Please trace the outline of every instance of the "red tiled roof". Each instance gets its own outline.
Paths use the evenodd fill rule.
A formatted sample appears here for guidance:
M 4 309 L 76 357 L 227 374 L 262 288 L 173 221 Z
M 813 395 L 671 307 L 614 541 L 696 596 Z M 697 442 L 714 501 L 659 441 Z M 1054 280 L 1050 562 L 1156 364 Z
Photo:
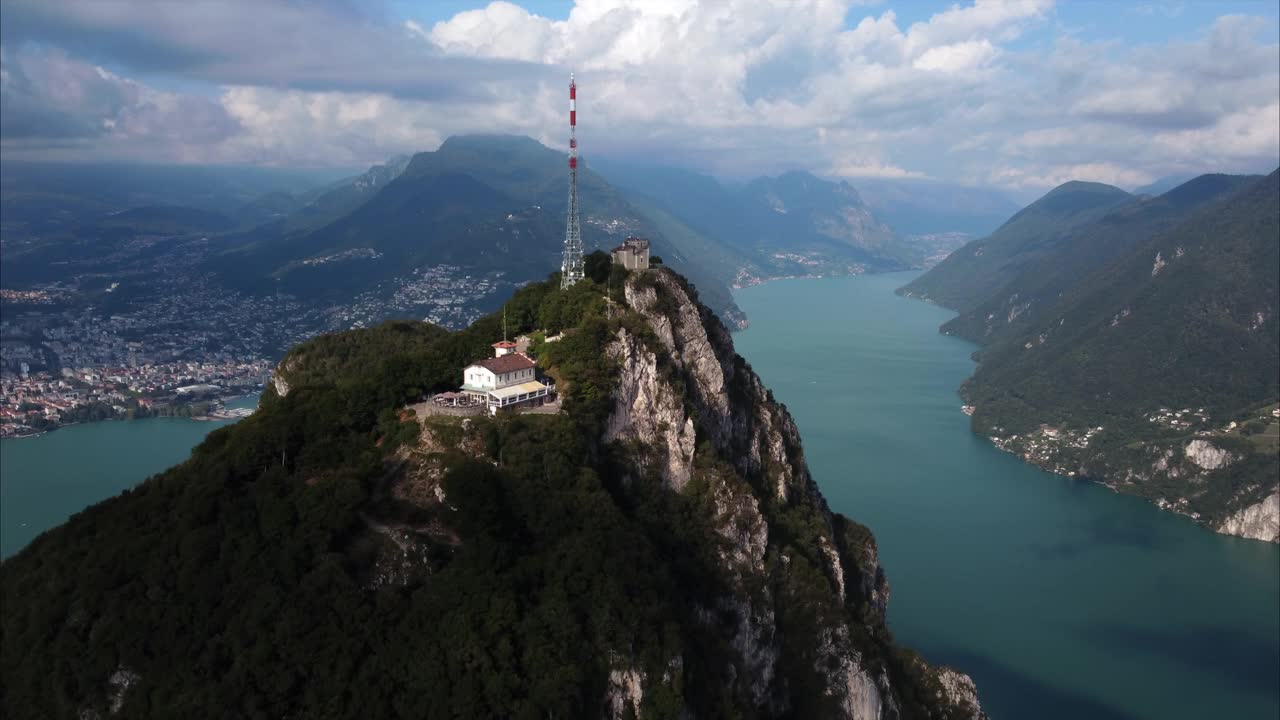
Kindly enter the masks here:
M 516 343 L 509 341 L 505 340 L 493 344 L 492 347 L 499 348 L 512 348 L 516 347 Z
M 537 365 L 525 355 L 517 353 L 512 353 L 501 357 L 489 358 L 471 363 L 474 365 L 483 367 L 499 375 L 525 369 L 533 368 Z

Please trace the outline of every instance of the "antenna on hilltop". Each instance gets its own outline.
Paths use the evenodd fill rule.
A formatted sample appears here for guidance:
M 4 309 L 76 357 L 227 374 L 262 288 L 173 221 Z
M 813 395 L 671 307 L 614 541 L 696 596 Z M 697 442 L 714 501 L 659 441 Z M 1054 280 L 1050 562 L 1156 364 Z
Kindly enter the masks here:
M 583 251 L 579 222 L 577 183 L 576 105 L 576 82 L 572 72 L 569 88 L 569 113 L 570 127 L 569 158 L 568 162 L 570 175 L 568 211 L 562 263 L 561 289 L 568 288 L 584 278 Z
M 505 304 L 503 307 L 503 340 L 505 343 L 508 339 L 507 334 L 507 312 Z

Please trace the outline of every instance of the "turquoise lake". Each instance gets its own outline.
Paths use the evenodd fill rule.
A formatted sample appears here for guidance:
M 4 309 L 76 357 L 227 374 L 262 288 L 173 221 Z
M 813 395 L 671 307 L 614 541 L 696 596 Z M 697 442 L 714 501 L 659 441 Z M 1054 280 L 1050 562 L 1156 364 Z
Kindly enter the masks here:
M 895 638 L 935 662 L 953 665 L 974 677 L 983 705 L 993 719 L 1275 719 L 1280 716 L 1280 546 L 1220 536 L 1132 497 L 1116 495 L 1102 486 L 1052 475 L 1029 466 L 970 432 L 956 389 L 973 370 L 972 344 L 936 333 L 952 312 L 892 294 L 915 275 L 910 273 L 843 278 L 779 281 L 738 291 L 735 298 L 751 319 L 751 328 L 734 336 L 737 348 L 791 412 L 800 428 L 809 467 L 833 509 L 872 527 L 891 588 L 888 617 Z
M 211 431 L 235 421 L 198 421 L 181 418 L 150 418 L 71 425 L 36 437 L 0 439 L 0 559 L 17 552 L 44 530 L 62 523 L 87 506 L 116 495 L 152 475 L 185 460 L 192 449 Z M 227 408 L 256 407 L 257 395 L 226 401 Z

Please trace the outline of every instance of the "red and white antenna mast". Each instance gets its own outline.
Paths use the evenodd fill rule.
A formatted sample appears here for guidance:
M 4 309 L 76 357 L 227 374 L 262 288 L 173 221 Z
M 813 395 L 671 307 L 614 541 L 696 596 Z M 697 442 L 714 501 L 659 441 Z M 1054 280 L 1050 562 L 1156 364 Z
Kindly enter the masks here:
M 576 102 L 576 82 L 572 73 L 569 88 L 569 120 L 570 132 L 568 165 L 569 169 L 569 194 L 567 222 L 562 261 L 561 288 L 568 288 L 584 278 L 583 249 L 580 230 L 577 185 Z

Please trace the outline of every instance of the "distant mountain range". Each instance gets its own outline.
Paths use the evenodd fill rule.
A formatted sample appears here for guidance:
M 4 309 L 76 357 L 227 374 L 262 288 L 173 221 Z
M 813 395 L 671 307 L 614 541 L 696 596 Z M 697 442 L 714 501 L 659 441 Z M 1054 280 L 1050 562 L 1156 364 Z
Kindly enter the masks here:
M 1118 490 L 1139 495 L 1226 533 L 1280 541 L 1280 423 L 1273 412 L 1280 393 L 1280 324 L 1280 185 L 1276 172 L 1266 177 L 1202 175 L 1155 197 L 1131 195 L 1111 186 L 1068 182 L 1027 207 L 986 238 L 972 242 L 899 291 L 956 309 L 960 314 L 941 329 L 980 343 L 979 368 L 961 391 L 973 410 L 973 429 L 1032 462 L 1063 473 L 1099 480 Z
M 1193 179 L 1196 176 L 1190 175 L 1174 175 L 1162 177 L 1146 185 L 1138 187 L 1133 190 L 1133 195 L 1161 195 Z
M 964 186 L 923 179 L 862 178 L 855 181 L 858 192 L 870 210 L 902 237 L 950 233 L 963 233 L 977 237 L 989 234 L 1020 209 L 1021 205 L 1005 193 L 995 189 Z
M 850 183 L 824 180 L 806 172 L 790 172 L 774 177 L 760 177 L 738 188 L 728 187 L 709 176 L 683 169 L 609 164 L 603 171 L 614 183 L 651 206 L 655 206 L 704 235 L 731 245 L 747 257 L 742 279 L 832 271 L 895 270 L 918 266 L 924 255 L 877 218 Z
M 236 217 L 241 210 L 266 195 L 280 193 L 292 196 L 337 181 L 352 173 L 335 169 L 315 170 L 220 166 L 174 166 L 137 164 L 35 163 L 6 161 L 0 168 L 0 214 L 7 229 L 37 228 L 45 233 L 85 224 L 108 214 L 141 206 L 185 206 Z
M 393 158 L 384 164 L 376 165 L 359 175 L 342 179 L 318 191 L 314 191 L 291 198 L 293 205 L 281 216 L 288 230 L 301 230 L 318 228 L 337 220 L 354 211 L 377 194 L 381 189 L 400 176 L 409 165 L 411 156 L 404 155 Z M 245 214 L 242 208 L 241 215 Z
M 77 269 L 98 262 L 104 271 L 111 268 L 111 259 L 136 238 L 219 235 L 250 228 L 294 212 L 310 193 L 318 194 L 351 173 L 338 170 L 301 170 L 245 167 L 38 163 L 6 162 L 0 165 L 0 252 L 0 284 L 7 288 L 22 287 L 34 282 L 73 281 L 68 264 Z
M 564 155 L 523 136 L 454 136 L 435 150 L 382 166 L 337 186 L 282 219 L 236 237 L 210 266 L 229 282 L 245 288 L 277 285 L 287 292 L 330 299 L 346 296 L 421 266 L 445 263 L 479 271 L 501 271 L 516 283 L 540 279 L 559 267 L 567 205 L 567 174 Z M 654 253 L 696 281 L 705 301 L 733 323 L 743 320 L 727 288 L 742 259 L 736 251 L 691 231 L 669 216 L 652 217 L 586 166 L 578 175 L 585 249 L 610 249 L 631 233 L 651 238 Z M 364 249 L 370 252 L 343 263 L 308 262 Z
M 542 278 L 559 267 L 567 198 L 565 154 L 520 136 L 479 135 L 448 138 L 437 150 L 400 157 L 343 178 L 297 172 L 244 170 L 228 168 L 6 167 L 3 186 L 5 286 L 44 283 L 93 274 L 147 273 L 147 263 L 188 266 L 246 297 L 282 292 L 322 311 L 387 293 L 389 287 L 424 268 L 444 266 L 517 284 Z M 609 249 L 631 234 L 650 238 L 654 254 L 695 283 L 703 300 L 733 328 L 747 321 L 734 302 L 730 289 L 774 278 L 899 270 L 930 265 L 964 239 L 963 232 L 1002 207 L 998 194 L 932 184 L 925 193 L 878 184 L 874 191 L 879 207 L 896 217 L 916 216 L 915 226 L 951 234 L 917 239 L 886 224 L 849 182 L 826 180 L 802 171 L 731 186 L 689 170 L 604 164 L 602 173 L 586 162 L 579 178 L 586 250 Z M 940 216 L 923 212 L 935 200 L 946 207 Z M 969 206 L 970 215 L 958 221 L 957 206 Z

